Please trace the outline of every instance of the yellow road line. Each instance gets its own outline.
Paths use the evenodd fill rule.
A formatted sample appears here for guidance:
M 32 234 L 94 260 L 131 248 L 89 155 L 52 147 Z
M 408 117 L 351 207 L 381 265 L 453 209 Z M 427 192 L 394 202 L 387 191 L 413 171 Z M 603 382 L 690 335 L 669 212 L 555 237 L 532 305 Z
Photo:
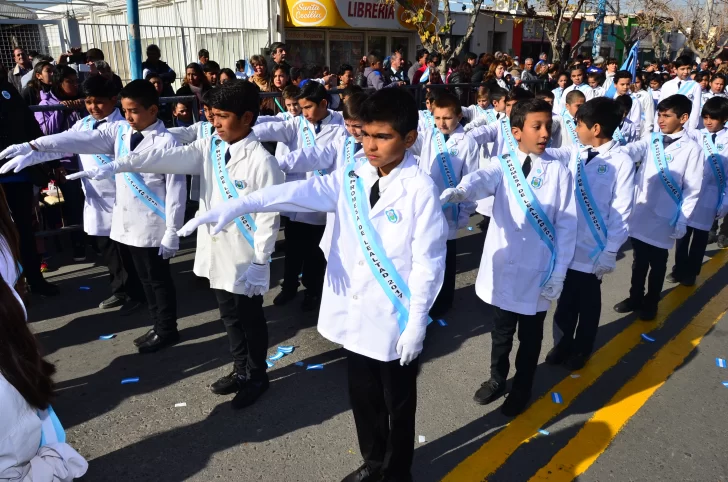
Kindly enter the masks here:
M 590 386 L 604 373 L 612 367 L 625 355 L 641 342 L 641 334 L 660 328 L 664 323 L 669 314 L 679 307 L 699 288 L 728 262 L 728 250 L 722 250 L 704 265 L 695 286 L 691 287 L 678 286 L 661 300 L 657 317 L 651 322 L 637 320 L 614 337 L 596 352 L 592 356 L 586 366 L 579 372 L 580 378 L 566 377 L 550 390 L 559 392 L 564 400 L 562 404 L 552 403 L 550 392 L 538 399 L 523 413 L 510 422 L 507 426 L 491 438 L 474 453 L 468 457 L 443 478 L 443 482 L 459 482 L 482 481 L 499 468 L 521 444 L 527 442 L 552 419 L 568 407 L 575 398 Z
M 706 305 L 696 317 L 679 333 L 662 348 L 645 365 L 635 377 L 625 384 L 603 408 L 599 409 L 577 434 L 543 467 L 529 480 L 534 481 L 570 481 L 586 471 L 607 448 L 613 439 L 629 420 L 665 382 L 674 371 L 697 346 L 708 332 L 724 315 L 728 306 L 728 287 L 726 287 Z

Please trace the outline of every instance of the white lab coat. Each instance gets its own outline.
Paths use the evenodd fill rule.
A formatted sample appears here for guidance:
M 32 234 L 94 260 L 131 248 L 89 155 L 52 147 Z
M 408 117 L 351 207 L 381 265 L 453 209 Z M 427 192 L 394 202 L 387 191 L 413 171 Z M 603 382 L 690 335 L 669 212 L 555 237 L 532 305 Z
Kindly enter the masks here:
M 669 250 L 675 242 L 670 236 L 675 230 L 670 224 L 678 209 L 676 205 L 666 190 L 658 173 L 650 147 L 650 138 L 621 147 L 634 162 L 642 161 L 635 177 L 634 207 L 628 223 L 630 236 L 657 247 Z M 676 184 L 681 187 L 683 199 L 677 223 L 686 223 L 690 219 L 697 204 L 703 179 L 703 154 L 700 147 L 691 139 L 685 135 L 685 130 L 669 137 L 680 138 L 664 150 L 670 173 Z
M 207 121 L 199 121 L 189 126 L 183 127 L 170 127 L 168 130 L 174 137 L 180 145 L 184 145 L 189 144 L 199 139 L 210 137 L 215 131 L 214 125 Z
M 640 137 L 644 137 L 649 136 L 653 129 L 655 122 L 655 106 L 653 98 L 650 91 L 644 90 L 639 90 L 633 94 L 633 98 L 637 99 L 641 105 L 642 111 L 641 127 L 640 132 Z
M 560 115 L 564 108 L 564 102 L 563 93 L 565 89 L 560 88 L 562 87 L 558 87 L 552 90 L 554 97 L 552 112 L 555 115 Z
M 374 277 L 365 259 L 348 204 L 346 189 L 349 173 L 346 169 L 339 169 L 328 175 L 310 178 L 304 181 L 267 188 L 246 197 L 246 212 L 288 211 L 309 212 L 313 211 L 336 212 L 333 242 L 329 256 L 317 330 L 326 338 L 353 352 L 384 362 L 398 359 L 396 345 L 400 335 L 394 307 Z M 444 281 L 447 227 L 440 204 L 437 188 L 430 177 L 419 168 L 413 155 L 407 152 L 402 163 L 386 177 L 378 178 L 376 168 L 363 161 L 354 172 L 363 179 L 365 192 L 369 193 L 375 181 L 380 178 L 380 188 L 387 182 L 378 202 L 369 212 L 369 218 L 381 241 L 381 245 L 410 290 L 409 321 L 423 323 Z M 395 214 L 393 222 L 386 213 Z
M 83 215 L 83 228 L 86 233 L 93 236 L 110 236 L 112 221 L 112 214 L 116 196 L 116 187 L 115 180 L 111 179 L 98 181 L 84 178 L 81 181 L 85 197 Z M 92 129 L 94 120 L 87 117 L 76 122 L 69 130 L 75 132 L 83 132 Z M 82 153 L 79 157 L 81 169 L 85 170 L 99 165 L 95 156 Z M 105 123 L 99 125 L 98 129 L 104 130 L 109 124 L 125 120 L 117 108 L 112 113 L 104 119 Z M 113 161 L 114 155 L 108 157 Z
M 165 221 L 136 197 L 121 175 L 116 175 L 116 199 L 113 210 L 110 237 L 115 241 L 131 246 L 148 248 L 160 246 L 167 226 L 179 229 L 183 223 L 186 193 L 186 182 L 184 176 L 174 175 L 140 174 L 147 187 L 165 204 Z M 128 148 L 132 131 L 126 121 L 108 124 L 105 128 L 93 131 L 77 132 L 71 131 L 39 138 L 33 142 L 39 151 L 52 152 L 70 152 L 80 154 L 97 154 L 117 155 L 120 147 L 116 143 L 118 129 L 125 129 L 122 140 Z M 136 148 L 134 153 L 141 153 L 153 149 L 165 149 L 178 146 L 177 142 L 164 126 L 159 120 L 142 131 L 144 138 Z
M 699 146 L 703 153 L 703 177 L 698 201 L 692 214 L 688 221 L 687 225 L 696 229 L 707 231 L 711 229 L 717 213 L 718 203 L 720 198 L 721 190 L 724 192 L 724 196 L 728 194 L 728 183 L 722 187 L 719 186 L 711 165 L 711 161 L 704 153 L 702 146 L 702 137 L 704 134 L 711 135 L 705 128 L 700 130 L 694 130 L 687 133 Z M 721 162 L 724 174 L 728 172 L 728 128 L 725 128 L 717 133 L 715 144 L 718 151 L 718 160 Z
M 553 124 L 558 131 L 558 138 L 552 142 L 552 147 L 571 147 L 576 145 L 572 136 L 566 125 L 565 121 L 567 117 L 571 118 L 570 114 L 565 111 L 563 115 L 553 116 Z M 576 123 L 574 123 L 575 128 Z
M 260 264 L 268 263 L 274 250 L 279 226 L 278 213 L 263 213 L 252 216 L 256 226 L 253 248 L 234 223 L 216 236 L 210 236 L 210 230 L 204 226 L 197 230 L 197 249 L 193 270 L 196 275 L 209 279 L 211 288 L 243 295 L 244 284 L 234 284 L 247 270 L 252 262 Z M 199 212 L 203 213 L 224 201 L 218 186 L 211 155 L 212 143 L 220 140 L 217 136 L 198 140 L 185 147 L 150 151 L 125 157 L 116 172 L 149 172 L 183 174 L 200 176 L 200 201 Z M 250 133 L 247 137 L 229 146 L 231 158 L 227 165 L 230 180 L 241 197 L 264 187 L 283 183 L 284 179 L 277 162 L 260 143 L 254 134 Z M 238 188 L 235 183 L 240 183 L 244 187 Z
M 499 160 L 494 159 L 488 167 L 466 176 L 460 185 L 469 191 L 471 198 L 480 198 L 490 195 L 495 195 L 492 219 L 487 233 L 476 284 L 476 293 L 485 302 L 505 310 L 527 315 L 548 310 L 550 301 L 541 296 L 541 284 L 547 275 L 551 257 L 550 251 L 526 218 L 509 186 Z M 577 218 L 571 173 L 566 166 L 547 154 L 540 157 L 532 154 L 532 169 L 526 181 L 532 186 L 536 177 L 541 179 L 540 187 L 532 190 L 555 229 L 556 247 L 556 259 L 553 273 L 564 276 L 573 259 L 577 234 Z M 526 154 L 518 150 L 517 155 L 521 166 L 525 160 Z
M 270 122 L 282 122 L 286 121 L 291 120 L 293 116 L 287 112 L 279 112 L 279 113 L 271 116 L 269 115 L 259 115 L 256 121 L 256 125 L 265 123 Z
M 505 143 L 502 135 L 501 120 L 505 115 L 505 113 L 499 113 L 501 118 L 494 122 L 474 128 L 465 134 L 474 139 L 476 143 L 487 147 L 491 157 L 480 160 L 479 169 L 484 169 L 492 162 L 492 158 L 503 154 L 505 148 Z M 492 218 L 494 197 L 491 195 L 477 201 L 476 212 Z M 482 118 L 477 120 L 475 125 L 480 122 L 485 121 Z
M 445 144 L 450 154 L 450 161 L 454 170 L 453 179 L 456 185 L 466 175 L 477 170 L 479 166 L 479 146 L 474 139 L 466 134 L 461 126 L 458 126 L 449 137 Z M 443 177 L 438 154 L 433 141 L 435 132 L 435 128 L 420 132 L 410 151 L 419 157 L 419 165 L 434 181 L 440 193 L 450 186 Z M 458 229 L 467 226 L 470 216 L 475 210 L 476 206 L 475 202 L 464 202 L 459 204 L 458 216 L 455 220 L 452 211 L 449 206 L 443 210 L 447 221 L 449 230 L 448 240 L 456 239 Z
M 627 144 L 640 140 L 638 126 L 633 123 L 629 118 L 625 118 L 622 123 L 618 127 L 622 133 Z
M 642 114 L 643 114 L 641 102 L 637 99 L 635 95 L 627 93 L 629 94 L 632 100 L 632 105 L 630 110 L 627 115 L 626 119 L 630 120 L 632 124 L 636 126 L 637 135 L 639 136 L 642 126 Z M 615 93 L 613 99 L 616 100 L 619 95 Z
M 594 207 L 599 211 L 604 222 L 607 233 L 605 251 L 616 253 L 628 237 L 628 220 L 632 210 L 634 193 L 634 163 L 627 155 L 618 149 L 616 142 L 611 141 L 595 149 L 600 153 L 582 168 L 582 174 L 588 182 Z M 592 274 L 596 257 L 589 257 L 599 247 L 591 231 L 591 221 L 585 216 L 578 197 L 579 193 L 576 189 L 576 174 L 577 160 L 583 151 L 572 146 L 572 148 L 548 149 L 547 153 L 568 165 L 572 175 L 578 223 L 578 229 L 574 257 L 569 269 Z M 586 160 L 585 154 L 582 159 Z
M 562 103 L 564 107 L 566 103 L 566 96 L 572 91 L 576 89 L 580 90 L 585 96 L 585 101 L 588 101 L 595 97 L 595 93 L 593 88 L 587 84 L 584 83 L 577 86 L 573 84 L 565 88 L 562 95 L 563 103 Z
M 692 101 L 692 108 L 687 123 L 683 126 L 687 130 L 691 130 L 697 128 L 701 119 L 702 97 L 702 88 L 699 83 L 691 80 L 682 81 L 677 77 L 664 83 L 661 88 L 660 93 L 660 101 L 678 93 L 679 89 L 678 84 L 692 81 L 693 85 L 687 96 Z M 659 127 L 657 124 L 657 116 L 655 116 L 655 122 L 654 131 L 658 131 Z
M 435 127 L 434 118 L 430 112 L 426 110 L 419 110 L 418 113 L 418 125 L 417 129 L 419 133 L 430 128 Z
M 283 143 L 290 152 L 300 149 L 306 145 L 301 132 L 301 124 L 306 122 L 317 145 L 325 146 L 333 141 L 338 137 L 347 136 L 348 134 L 344 127 L 343 117 L 338 113 L 329 110 L 329 114 L 322 121 L 320 132 L 315 134 L 313 127 L 303 116 L 298 116 L 288 121 L 282 122 L 267 122 L 254 126 L 253 131 L 261 142 L 276 142 Z M 315 212 L 291 213 L 283 212 L 293 221 L 316 225 L 325 225 L 326 217 L 323 213 Z M 315 176 L 315 172 L 311 171 L 306 173 L 291 173 L 286 176 L 286 182 L 301 180 Z
M 304 173 L 316 170 L 323 170 L 330 172 L 341 168 L 348 162 L 343 150 L 348 137 L 338 137 L 333 142 L 326 145 L 299 149 L 278 159 L 279 168 L 286 174 L 291 173 Z M 326 216 L 326 226 L 319 246 L 327 260 L 329 255 L 332 240 L 335 217 L 335 213 L 329 212 Z M 360 148 L 355 152 L 354 157 L 357 162 L 366 158 L 364 150 Z

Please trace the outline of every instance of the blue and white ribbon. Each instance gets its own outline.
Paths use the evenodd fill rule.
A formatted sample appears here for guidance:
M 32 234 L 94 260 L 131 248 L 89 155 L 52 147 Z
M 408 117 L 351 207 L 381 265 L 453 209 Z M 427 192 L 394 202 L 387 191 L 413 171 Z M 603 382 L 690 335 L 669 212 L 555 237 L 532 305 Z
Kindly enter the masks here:
M 623 134 L 620 125 L 619 127 L 618 125 L 613 134 L 613 140 L 617 142 L 620 146 L 623 146 L 627 144 L 627 142 Z
M 453 166 L 444 135 L 438 128 L 433 128 L 433 133 L 432 140 L 435 151 L 437 154 L 437 161 L 443 181 L 447 188 L 455 188 L 459 182 Z M 454 222 L 457 224 L 458 216 L 458 204 L 448 203 L 443 206 L 443 210 L 451 210 Z
M 583 171 L 584 165 L 581 155 L 577 155 L 576 160 L 575 193 L 584 217 L 597 244 L 597 248 L 595 248 L 589 256 L 592 260 L 596 259 L 597 255 L 605 250 L 607 239 L 607 228 L 603 218 L 595 202 L 589 185 L 588 180 Z
M 215 177 L 223 202 L 227 202 L 231 199 L 237 199 L 239 195 L 236 188 L 232 185 L 227 168 L 223 160 L 223 152 L 225 152 L 228 146 L 226 142 L 214 136 L 211 141 L 211 151 L 210 156 L 212 160 Z M 243 236 L 254 250 L 254 234 L 257 228 L 253 219 L 249 214 L 244 214 L 234 220 L 236 226 Z
M 709 161 L 712 171 L 717 183 L 719 191 L 719 198 L 717 206 L 719 210 L 723 200 L 726 178 L 718 150 L 711 137 L 711 133 L 707 132 L 707 130 L 703 130 L 702 135 L 702 145 L 705 156 Z
M 651 145 L 652 157 L 654 162 L 660 179 L 665 189 L 673 201 L 676 205 L 676 213 L 670 223 L 671 226 L 675 226 L 679 215 L 682 203 L 682 191 L 675 181 L 670 172 L 663 148 L 663 137 L 661 133 L 657 132 L 652 132 Z
M 51 406 L 49 405 L 47 409 L 37 411 L 37 415 L 41 421 L 41 438 L 39 447 L 50 444 L 57 443 L 66 443 L 66 435 L 60 421 Z
M 212 135 L 212 129 L 209 128 L 213 125 L 209 122 L 207 121 L 201 121 L 199 125 L 198 135 L 197 137 L 198 139 L 202 139 L 213 136 Z
M 567 131 L 571 138 L 573 142 L 580 150 L 583 146 L 578 137 L 575 126 L 575 121 L 573 117 L 565 108 L 563 112 L 564 122 Z
M 689 80 L 684 83 L 678 91 L 677 94 L 688 96 L 689 93 L 693 88 L 695 84 L 695 81 L 691 80 Z
M 102 154 L 93 154 L 92 156 L 95 161 L 99 167 L 112 162 L 111 158 L 109 156 Z M 87 116 L 83 121 L 82 125 L 85 129 L 83 130 L 92 131 L 93 129 L 92 121 L 96 121 L 92 116 Z
M 142 177 L 136 173 L 124 173 L 123 176 L 125 182 L 135 196 L 152 211 L 162 219 L 166 221 L 165 206 L 163 201 L 157 197 L 145 183 Z M 117 158 L 121 158 L 129 154 L 129 150 L 125 142 L 124 135 L 131 132 L 131 126 L 123 127 L 120 126 L 117 131 L 117 137 L 116 144 L 118 147 Z
M 299 118 L 300 122 L 299 123 L 300 134 L 302 138 L 303 142 L 303 147 L 313 147 L 316 145 L 316 141 L 313 127 L 308 120 L 301 116 Z M 326 174 L 326 170 L 315 170 L 314 174 L 318 176 L 322 176 Z

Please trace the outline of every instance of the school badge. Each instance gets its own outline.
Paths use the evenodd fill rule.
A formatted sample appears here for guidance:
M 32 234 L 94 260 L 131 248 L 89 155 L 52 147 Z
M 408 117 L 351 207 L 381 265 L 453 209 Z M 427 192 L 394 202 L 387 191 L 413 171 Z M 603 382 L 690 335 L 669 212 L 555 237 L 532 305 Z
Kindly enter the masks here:
M 392 223 L 396 223 L 399 219 L 396 213 L 393 209 L 389 209 L 385 211 L 385 215 L 386 215 L 388 220 Z
M 10 100 L 11 98 L 11 96 L 9 92 L 4 90 L 3 92 L 2 90 L 2 95 L 6 100 Z
M 246 186 L 246 184 L 244 180 L 235 180 L 234 183 L 236 189 L 241 190 L 245 188 Z
M 723 144 L 717 144 L 716 147 L 719 151 L 722 151 L 724 149 L 725 145 Z
M 604 165 L 599 165 L 597 170 L 598 174 L 604 174 L 607 172 L 608 168 L 606 164 Z
M 543 183 L 543 179 L 539 177 L 533 177 L 531 181 L 531 186 L 536 189 L 540 189 L 542 187 Z
M 666 154 L 665 158 L 668 163 L 672 162 L 674 158 L 672 154 Z
M 453 156 L 457 156 L 458 154 L 458 149 L 456 148 L 452 148 L 450 151 L 450 155 Z

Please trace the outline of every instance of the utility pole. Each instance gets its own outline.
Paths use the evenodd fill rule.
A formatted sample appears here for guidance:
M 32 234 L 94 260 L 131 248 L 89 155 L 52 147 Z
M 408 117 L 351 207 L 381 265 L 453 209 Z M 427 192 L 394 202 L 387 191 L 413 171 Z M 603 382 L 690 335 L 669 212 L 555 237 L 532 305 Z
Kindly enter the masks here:
M 127 10 L 128 34 L 130 62 L 132 80 L 142 79 L 142 74 L 141 43 L 140 36 L 139 21 L 138 0 L 126 0 Z
M 602 37 L 602 33 L 604 24 L 604 20 L 606 7 L 606 0 L 599 0 L 598 7 L 597 16 L 595 20 L 596 26 L 594 31 L 593 36 L 592 59 L 600 56 L 600 52 Z

